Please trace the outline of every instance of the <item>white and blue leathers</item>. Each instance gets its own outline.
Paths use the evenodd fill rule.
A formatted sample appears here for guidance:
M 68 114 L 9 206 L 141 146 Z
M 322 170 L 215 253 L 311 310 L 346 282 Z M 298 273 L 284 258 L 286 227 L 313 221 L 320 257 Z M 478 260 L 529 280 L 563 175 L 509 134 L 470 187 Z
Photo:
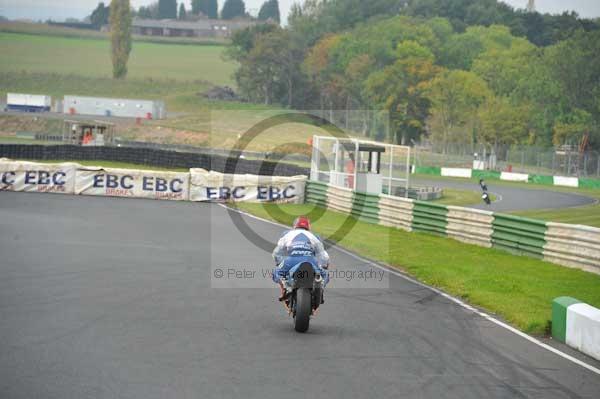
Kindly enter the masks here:
M 321 269 L 328 267 L 330 258 L 321 240 L 311 232 L 303 229 L 295 229 L 286 232 L 280 239 L 272 255 L 277 265 L 279 265 L 279 270 L 273 276 L 275 281 L 279 283 L 279 276 L 287 273 L 288 269 L 295 264 L 294 258 L 313 257 L 318 265 Z

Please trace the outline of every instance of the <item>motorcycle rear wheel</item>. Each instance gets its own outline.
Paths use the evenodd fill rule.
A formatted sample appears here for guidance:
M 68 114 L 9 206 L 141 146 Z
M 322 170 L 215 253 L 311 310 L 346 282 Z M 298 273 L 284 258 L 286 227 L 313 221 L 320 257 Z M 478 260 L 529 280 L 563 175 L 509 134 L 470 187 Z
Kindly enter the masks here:
M 312 312 L 311 294 L 310 290 L 307 288 L 299 288 L 296 293 L 296 308 L 294 320 L 294 327 L 297 332 L 303 333 L 307 331 L 309 327 L 310 318 L 311 310 Z

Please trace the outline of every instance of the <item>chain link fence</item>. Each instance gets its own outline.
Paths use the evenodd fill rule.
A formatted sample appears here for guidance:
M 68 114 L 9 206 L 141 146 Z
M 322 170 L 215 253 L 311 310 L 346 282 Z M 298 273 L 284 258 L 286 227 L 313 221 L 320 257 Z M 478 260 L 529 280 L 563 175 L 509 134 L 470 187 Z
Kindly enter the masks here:
M 566 146 L 556 149 L 531 146 L 499 146 L 493 147 L 481 145 L 457 144 L 445 144 L 447 145 L 431 144 L 418 145 L 414 147 L 412 163 L 418 166 L 429 166 L 486 169 L 530 174 L 567 176 L 572 177 L 600 177 L 600 153 L 593 151 L 579 152 L 577 148 Z

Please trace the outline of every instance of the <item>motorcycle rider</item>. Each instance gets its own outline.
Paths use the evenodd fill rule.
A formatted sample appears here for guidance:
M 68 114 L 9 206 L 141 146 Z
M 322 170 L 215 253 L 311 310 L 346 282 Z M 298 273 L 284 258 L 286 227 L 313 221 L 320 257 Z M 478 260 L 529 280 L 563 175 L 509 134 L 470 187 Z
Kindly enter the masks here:
M 281 293 L 279 301 L 284 301 L 286 296 L 286 290 L 283 282 L 280 278 L 286 275 L 294 264 L 293 259 L 295 257 L 314 256 L 317 263 L 320 268 L 327 270 L 329 266 L 329 255 L 326 251 L 322 242 L 318 237 L 311 232 L 310 220 L 304 216 L 300 216 L 294 222 L 292 226 L 292 230 L 287 231 L 280 239 L 272 255 L 277 265 L 278 265 L 273 274 L 273 281 L 279 285 Z

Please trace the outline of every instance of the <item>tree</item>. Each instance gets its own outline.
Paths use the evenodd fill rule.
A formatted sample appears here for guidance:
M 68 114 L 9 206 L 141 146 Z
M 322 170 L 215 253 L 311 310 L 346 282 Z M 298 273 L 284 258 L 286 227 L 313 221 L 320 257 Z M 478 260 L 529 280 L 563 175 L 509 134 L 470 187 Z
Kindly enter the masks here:
M 510 103 L 508 98 L 497 97 L 491 96 L 480 109 L 478 113 L 480 124 L 477 135 L 479 142 L 495 146 L 515 144 L 523 142 L 528 138 L 529 114 L 530 110 L 523 106 L 516 106 Z
M 584 135 L 589 135 L 593 128 L 593 120 L 591 114 L 583 110 L 575 109 L 573 112 L 563 116 L 557 121 L 554 127 L 553 143 L 557 146 L 565 144 L 578 144 Z
M 537 48 L 525 39 L 517 38 L 511 42 L 510 48 L 492 48 L 479 55 L 475 60 L 472 67 L 472 71 L 483 78 L 488 84 L 495 94 L 501 96 L 510 96 L 518 87 L 521 80 L 535 73 L 532 69 L 532 60 L 534 59 Z
M 109 17 L 110 7 L 106 6 L 103 2 L 100 2 L 97 7 L 92 13 L 90 17 L 91 24 L 97 29 L 99 29 L 103 26 L 109 24 Z
M 468 143 L 472 141 L 472 134 L 468 130 L 468 125 L 472 123 L 479 107 L 486 99 L 490 97 L 491 93 L 485 81 L 472 72 L 455 70 L 445 72 L 434 78 L 430 85 L 428 94 L 432 104 L 432 114 L 431 123 L 439 129 L 433 129 L 432 136 L 442 142 L 445 153 L 446 144 L 450 142 L 457 142 Z
M 114 79 L 121 79 L 126 77 L 127 73 L 127 65 L 132 46 L 131 37 L 131 28 L 132 20 L 130 4 L 129 0 L 112 0 L 110 8 L 111 44 L 112 53 L 113 75 Z
M 185 20 L 187 17 L 187 12 L 185 6 L 186 5 L 182 2 L 180 5 L 179 10 L 179 14 L 178 16 L 180 20 Z
M 218 19 L 218 0 L 192 0 L 192 12 L 194 15 L 198 15 L 201 13 L 211 19 Z
M 546 59 L 551 69 L 552 76 L 559 84 L 562 91 L 562 95 L 567 101 L 570 109 L 581 109 L 592 115 L 596 122 L 600 125 L 600 31 L 595 32 L 579 32 L 572 38 L 547 49 Z
M 373 104 L 389 112 L 394 143 L 407 144 L 410 139 L 417 139 L 425 130 L 425 121 L 429 114 L 430 101 L 427 95 L 429 82 L 442 70 L 434 64 L 434 57 L 430 50 L 413 41 L 404 41 L 398 45 L 396 52 L 397 60 L 391 65 L 378 72 L 371 74 L 366 83 L 366 91 Z
M 155 2 L 145 7 L 141 5 L 138 11 L 137 16 L 141 18 L 152 19 L 160 19 L 159 10 L 159 6 L 158 2 Z
M 246 15 L 245 4 L 243 0 L 225 0 L 221 14 L 221 18 L 226 20 L 230 20 L 239 17 L 243 17 Z
M 258 17 L 259 20 L 266 21 L 270 19 L 280 24 L 280 12 L 278 0 L 266 0 L 263 4 L 259 12 Z
M 158 5 L 158 13 L 160 19 L 177 19 L 177 0 L 159 0 Z

